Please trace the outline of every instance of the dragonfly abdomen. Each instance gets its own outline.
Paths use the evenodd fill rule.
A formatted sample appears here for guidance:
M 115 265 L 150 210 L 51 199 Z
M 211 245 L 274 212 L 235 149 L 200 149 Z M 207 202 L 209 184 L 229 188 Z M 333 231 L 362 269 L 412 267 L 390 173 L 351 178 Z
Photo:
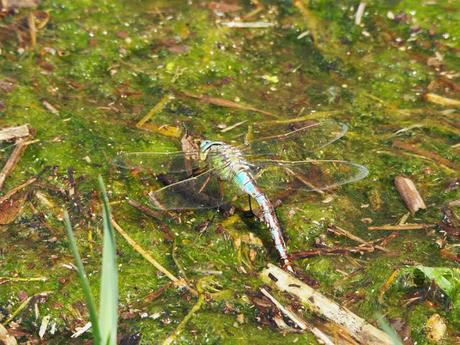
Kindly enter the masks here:
M 243 191 L 253 197 L 261 208 L 263 213 L 261 217 L 269 229 L 276 248 L 279 254 L 285 268 L 293 272 L 287 253 L 286 245 L 283 237 L 282 230 L 273 205 L 269 199 L 256 184 L 252 176 L 249 172 L 242 170 L 235 175 L 235 181 Z

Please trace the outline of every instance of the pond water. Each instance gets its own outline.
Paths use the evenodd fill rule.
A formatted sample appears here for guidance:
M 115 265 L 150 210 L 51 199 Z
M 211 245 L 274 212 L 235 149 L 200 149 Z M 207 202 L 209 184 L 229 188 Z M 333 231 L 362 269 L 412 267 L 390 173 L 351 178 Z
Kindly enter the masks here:
M 292 332 L 275 327 L 271 308 L 254 307 L 263 283 L 257 274 L 269 263 L 279 263 L 265 225 L 247 214 L 244 200 L 236 201 L 237 211 L 231 216 L 211 210 L 173 213 L 158 220 L 128 204 L 129 199 L 148 205 L 147 194 L 163 185 L 148 171 L 119 169 L 112 159 L 121 151 L 180 151 L 183 134 L 242 143 L 249 127 L 265 122 L 276 133 L 289 120 L 332 121 L 348 125 L 346 136 L 315 153 L 315 158 L 351 161 L 368 167 L 369 177 L 324 193 L 311 193 L 290 203 L 288 199 L 276 208 L 292 253 L 325 247 L 356 249 L 339 255 L 318 255 L 294 261 L 298 271 L 314 280 L 318 290 L 376 326 L 376 313 L 384 314 L 407 344 L 429 344 L 426 321 L 437 312 L 448 326 L 442 344 L 454 344 L 460 342 L 460 280 L 450 299 L 450 309 L 421 287 L 416 291 L 402 273 L 383 294 L 384 286 L 394 270 L 417 266 L 458 268 L 459 211 L 460 129 L 460 1 L 366 1 L 359 12 L 359 1 L 304 0 L 200 1 L 74 1 L 42 1 L 37 8 L 3 12 L 0 35 L 0 128 L 26 124 L 34 130 L 29 143 L 2 188 L 3 195 L 38 174 L 39 178 L 0 207 L 0 322 L 4 322 L 28 297 L 35 296 L 6 327 L 21 340 L 37 341 L 44 316 L 51 320 L 43 339 L 50 344 L 80 344 L 91 340 L 90 331 L 73 340 L 70 334 L 89 321 L 79 280 L 71 266 L 73 260 L 62 223 L 62 208 L 68 208 L 93 291 L 97 297 L 103 237 L 96 177 L 101 174 L 107 186 L 113 217 L 133 239 L 176 276 L 184 277 L 192 284 L 212 280 L 221 292 L 206 300 L 177 337 L 176 344 L 316 344 L 313 334 Z M 118 237 L 120 336 L 142 332 L 141 344 L 160 344 L 171 335 L 196 302 L 196 297 L 174 286 L 122 238 Z M 406 176 L 414 182 L 427 207 L 411 216 L 394 185 L 395 176 Z M 357 242 L 327 231 L 334 224 L 369 242 L 377 241 L 385 249 L 356 253 Z M 405 224 L 428 224 L 423 230 L 371 231 L 368 226 Z M 4 165 L 16 147 L 11 141 L 1 143 L 0 159 Z M 301 312 L 306 320 L 321 328 L 321 320 L 308 312 Z M 293 302 L 287 296 L 273 291 L 285 303 Z

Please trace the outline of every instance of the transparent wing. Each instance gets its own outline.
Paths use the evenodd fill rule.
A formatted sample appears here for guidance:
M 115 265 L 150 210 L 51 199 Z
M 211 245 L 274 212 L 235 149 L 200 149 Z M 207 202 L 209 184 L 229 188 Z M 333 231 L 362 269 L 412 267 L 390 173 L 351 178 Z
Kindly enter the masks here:
M 177 182 L 167 181 L 169 175 L 161 176 L 157 177 L 165 183 L 173 183 L 148 194 L 153 207 L 158 209 L 169 210 L 204 209 L 217 208 L 223 204 L 223 196 L 221 193 L 219 182 L 213 170 L 211 169 L 203 173 L 193 177 Z
M 273 160 L 269 161 L 258 161 L 258 170 L 254 175 L 257 184 L 269 197 L 276 198 L 281 192 L 290 191 L 300 191 L 302 192 L 321 191 L 335 188 L 341 185 L 358 181 L 364 178 L 368 175 L 368 171 L 366 167 L 352 162 L 337 160 L 322 160 L 290 161 L 282 161 Z
M 320 149 L 334 142 L 344 136 L 347 131 L 347 125 L 328 119 L 326 120 L 315 120 L 291 123 L 267 124 L 257 125 L 254 127 L 253 140 L 249 139 L 247 143 L 238 147 L 249 157 L 266 157 L 270 159 L 295 160 L 300 160 L 304 159 L 312 152 Z
M 116 155 L 113 160 L 114 165 L 123 169 L 138 170 L 143 172 L 155 174 L 168 173 L 190 172 L 190 169 L 194 170 L 199 168 L 200 164 L 199 160 L 195 152 L 121 152 Z

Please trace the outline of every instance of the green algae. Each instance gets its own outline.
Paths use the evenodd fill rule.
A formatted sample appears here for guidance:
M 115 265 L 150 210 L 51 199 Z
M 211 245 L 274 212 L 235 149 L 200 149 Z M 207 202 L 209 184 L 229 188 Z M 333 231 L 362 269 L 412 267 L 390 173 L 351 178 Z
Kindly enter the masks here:
M 59 166 L 58 177 L 46 181 L 56 188 L 67 188 L 66 170 L 71 167 L 78 178 L 78 196 L 86 209 L 91 201 L 99 172 L 108 183 L 114 216 L 128 233 L 173 273 L 179 273 L 172 257 L 172 244 L 165 239 L 157 223 L 125 204 L 126 197 L 145 202 L 147 192 L 161 186 L 152 176 L 117 170 L 111 161 L 118 151 L 144 151 L 179 149 L 178 141 L 135 128 L 135 124 L 165 95 L 183 90 L 243 102 L 286 118 L 318 111 L 341 111 L 329 116 L 350 126 L 349 134 L 320 153 L 320 158 L 351 160 L 367 166 L 371 175 L 365 180 L 340 188 L 331 203 L 323 204 L 321 196 L 312 195 L 298 204 L 283 203 L 278 211 L 288 237 L 290 251 L 309 249 L 332 222 L 370 241 L 384 235 L 370 232 L 360 219 L 371 218 L 374 224 L 395 224 L 407 212 L 392 184 L 396 175 L 411 176 L 429 206 L 409 221 L 429 223 L 439 222 L 442 204 L 459 198 L 458 190 L 444 191 L 459 173 L 391 146 L 396 139 L 417 144 L 459 165 L 458 148 L 452 147 L 459 141 L 458 112 L 442 113 L 444 108 L 426 103 L 421 96 L 439 73 L 425 62 L 437 52 L 443 56 L 444 71 L 459 71 L 460 6 L 454 1 L 440 1 L 428 5 L 418 1 L 368 1 L 362 28 L 353 24 L 357 1 L 303 1 L 322 30 L 313 34 L 319 41 L 301 33 L 311 29 L 311 23 L 291 1 L 262 1 L 265 7 L 258 20 L 276 21 L 281 25 L 261 30 L 232 29 L 216 25 L 217 17 L 204 5 L 179 1 L 77 1 L 44 1 L 39 8 L 51 12 L 50 24 L 38 34 L 38 46 L 19 52 L 15 39 L 2 42 L 0 60 L 0 79 L 15 79 L 15 89 L 1 92 L 0 126 L 30 123 L 40 141 L 29 146 L 4 188 L 8 190 L 49 166 Z M 209 275 L 231 294 L 223 301 L 206 302 L 177 341 L 182 344 L 316 343 L 311 335 L 285 334 L 256 322 L 257 313 L 245 295 L 256 290 L 262 282 L 241 270 L 257 271 L 277 258 L 263 224 L 242 218 L 227 227 L 231 235 L 253 233 L 264 241 L 264 249 L 244 242 L 240 249 L 219 230 L 226 217 L 211 211 L 183 213 L 181 225 L 173 220 L 165 221 L 176 237 L 176 259 L 192 282 Z M 51 291 L 46 302 L 38 304 L 41 316 L 36 321 L 33 306 L 22 313 L 20 326 L 37 335 L 41 317 L 48 315 L 57 323 L 57 334 L 45 336 L 50 344 L 70 343 L 70 332 L 87 321 L 77 276 L 63 265 L 71 262 L 59 213 L 43 206 L 38 209 L 49 217 L 50 228 L 36 223 L 33 210 L 27 205 L 14 224 L 1 227 L 0 276 L 48 277 L 47 282 L 11 282 L 0 285 L 0 306 L 11 312 L 20 304 L 18 294 Z M 423 324 L 436 311 L 446 318 L 451 336 L 445 343 L 453 345 L 460 320 L 457 314 L 424 304 L 401 309 L 399 302 L 407 296 L 395 286 L 386 292 L 383 306 L 377 303 L 381 287 L 394 269 L 413 262 L 429 266 L 455 267 L 455 263 L 442 258 L 435 242 L 439 233 L 404 232 L 387 246 L 398 255 L 376 252 L 353 257 L 353 261 L 343 257 L 324 257 L 300 260 L 296 264 L 320 282 L 320 290 L 340 303 L 348 300 L 350 294 L 358 290 L 359 299 L 347 307 L 373 323 L 375 312 L 383 312 L 388 319 L 405 319 L 417 344 L 427 344 Z M 142 331 L 144 345 L 166 340 L 196 301 L 171 287 L 151 303 L 136 307 L 148 294 L 168 284 L 166 277 L 160 275 L 123 241 L 119 239 L 121 333 Z M 152 122 L 184 127 L 195 135 L 229 140 L 233 131 L 221 135 L 218 125 L 267 120 L 263 114 L 220 107 L 177 95 Z M 93 288 L 98 285 L 101 247 L 100 223 L 50 189 L 46 194 L 58 207 L 67 205 L 81 225 L 75 229 Z M 347 247 L 355 244 L 347 239 L 327 237 L 333 243 Z M 198 226 L 208 219 L 213 219 L 207 230 L 197 236 Z M 395 15 L 405 12 L 405 20 L 389 20 L 389 10 Z M 420 123 L 424 125 L 394 136 L 398 130 Z M 247 258 L 250 248 L 259 252 L 253 263 Z M 241 1 L 242 13 L 252 10 L 249 1 Z M 55 115 L 43 106 L 45 100 L 59 111 Z M 3 144 L 2 162 L 12 149 Z M 458 99 L 458 92 L 448 91 L 444 96 Z M 63 53 L 42 53 L 44 46 Z M 267 81 L 264 75 L 276 77 L 277 83 Z M 52 70 L 42 68 L 41 61 L 52 65 Z M 244 323 L 237 322 L 237 314 L 244 314 Z M 413 39 L 414 26 L 420 27 Z M 90 231 L 94 242 L 87 240 Z

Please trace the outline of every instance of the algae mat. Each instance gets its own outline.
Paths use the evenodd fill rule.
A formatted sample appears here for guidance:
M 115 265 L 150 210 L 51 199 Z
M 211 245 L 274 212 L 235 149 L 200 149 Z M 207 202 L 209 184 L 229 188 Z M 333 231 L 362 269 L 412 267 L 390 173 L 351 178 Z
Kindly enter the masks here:
M 158 220 L 129 205 L 128 198 L 146 204 L 148 192 L 162 186 L 150 173 L 119 170 L 112 158 L 120 151 L 178 150 L 183 133 L 219 139 L 237 138 L 242 127 L 255 123 L 293 119 L 329 119 L 348 124 L 348 135 L 317 154 L 318 158 L 347 160 L 365 165 L 371 174 L 365 179 L 322 196 L 314 193 L 297 203 L 284 202 L 276 209 L 287 234 L 290 253 L 321 248 L 349 248 L 338 255 L 324 250 L 295 260 L 295 265 L 319 291 L 375 325 L 377 312 L 384 315 L 406 343 L 429 344 L 428 320 L 438 313 L 448 329 L 441 342 L 451 345 L 459 342 L 458 290 L 446 300 L 436 293 L 439 286 L 416 285 L 404 270 L 416 266 L 458 268 L 460 136 L 460 2 L 454 1 L 326 1 L 87 1 L 42 1 L 35 7 L 2 9 L 0 37 L 0 128 L 27 124 L 34 131 L 1 190 L 3 195 L 32 178 L 38 178 L 1 205 L 0 284 L 0 320 L 17 340 L 55 344 L 79 344 L 90 341 L 90 331 L 75 339 L 70 336 L 89 320 L 62 222 L 62 207 L 69 209 L 94 293 L 98 294 L 101 247 L 100 203 L 96 191 L 98 173 L 107 183 L 114 217 L 131 237 L 171 272 L 193 283 L 211 281 L 215 297 L 205 301 L 175 341 L 179 344 L 315 344 L 313 335 L 276 327 L 276 309 L 257 292 L 262 283 L 257 274 L 267 263 L 277 263 L 266 227 L 240 210 L 232 217 L 213 211 L 183 212 Z M 163 343 L 197 302 L 194 296 L 172 285 L 121 238 L 117 239 L 120 283 L 120 338 L 140 331 L 143 344 Z M 414 182 L 427 207 L 410 215 L 393 182 L 396 176 L 406 176 Z M 333 225 L 387 250 L 357 250 L 357 242 L 328 230 Z M 425 224 L 415 230 L 368 230 L 371 225 Z M 3 166 L 17 147 L 13 141 L 2 142 L 0 156 Z M 315 316 L 302 313 L 311 324 L 322 324 Z M 389 279 L 396 268 L 403 271 L 390 285 Z M 7 1 L 6 5 L 30 3 Z M 290 299 L 277 295 L 287 304 Z

